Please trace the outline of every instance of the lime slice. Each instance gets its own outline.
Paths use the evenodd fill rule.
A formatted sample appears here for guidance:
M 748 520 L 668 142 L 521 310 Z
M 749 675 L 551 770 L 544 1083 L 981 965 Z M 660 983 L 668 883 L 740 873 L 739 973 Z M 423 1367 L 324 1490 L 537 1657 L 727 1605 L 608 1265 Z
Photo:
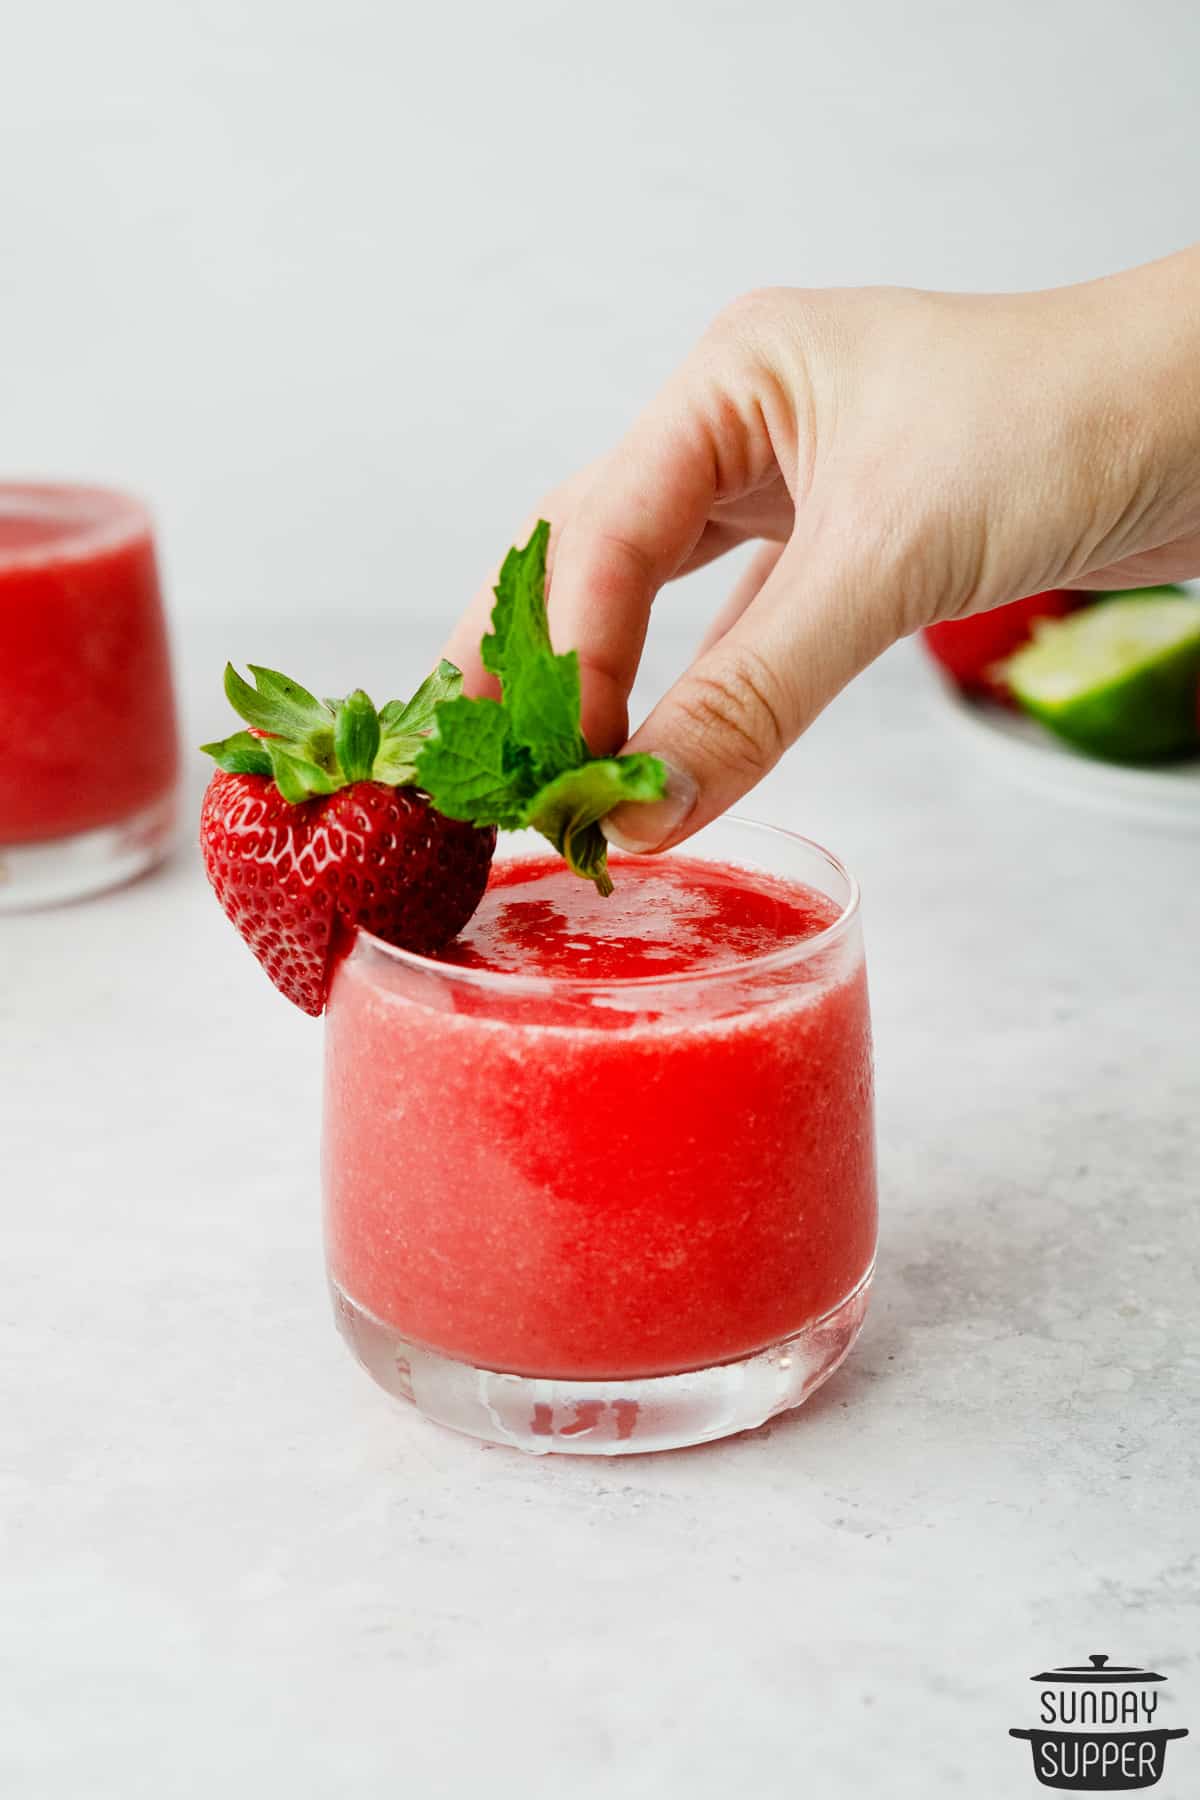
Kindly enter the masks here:
M 1174 589 L 1160 588 L 1110 596 L 1062 620 L 1041 622 L 1032 642 L 1013 655 L 1002 668 L 1018 703 L 1055 733 L 1092 754 L 1118 761 L 1148 761 L 1183 753 L 1200 745 L 1197 698 L 1200 693 L 1200 600 Z

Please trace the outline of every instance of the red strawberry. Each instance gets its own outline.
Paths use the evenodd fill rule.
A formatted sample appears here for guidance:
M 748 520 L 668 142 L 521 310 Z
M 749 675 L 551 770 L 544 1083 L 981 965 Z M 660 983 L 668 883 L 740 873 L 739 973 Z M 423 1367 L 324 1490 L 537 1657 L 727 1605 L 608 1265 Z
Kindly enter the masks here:
M 994 673 L 994 666 L 1019 649 L 1031 638 L 1037 619 L 1062 616 L 1082 604 L 1087 597 L 1061 590 L 1048 590 L 963 619 L 937 623 L 924 629 L 923 638 L 930 655 L 948 672 L 962 692 L 1012 704 L 1012 696 L 1003 678 Z
M 229 666 L 225 684 L 230 701 L 253 728 L 205 748 L 220 764 L 204 796 L 200 841 L 208 877 L 224 909 L 281 991 L 310 1015 L 323 1012 L 333 965 L 358 925 L 399 946 L 431 955 L 444 947 L 473 915 L 487 883 L 496 832 L 444 817 L 412 784 L 414 754 L 431 727 L 435 706 L 456 693 L 462 678 L 444 663 L 407 704 L 393 702 L 378 712 L 361 689 L 340 702 L 324 703 L 276 672 L 250 665 L 257 685 L 252 689 Z

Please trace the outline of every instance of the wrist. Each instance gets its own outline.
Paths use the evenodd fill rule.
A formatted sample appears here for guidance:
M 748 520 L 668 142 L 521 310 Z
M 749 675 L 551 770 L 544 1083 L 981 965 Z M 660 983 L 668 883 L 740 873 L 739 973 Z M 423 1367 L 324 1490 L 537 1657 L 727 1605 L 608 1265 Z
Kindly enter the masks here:
M 1088 566 L 1103 570 L 1200 531 L 1200 246 L 1167 259 L 1062 293 L 1076 311 L 1075 346 L 1069 379 L 1077 402 L 1077 427 L 1083 447 L 1086 476 L 1095 505 L 1091 540 L 1079 546 Z M 1088 572 L 1082 567 L 1070 570 L 1076 579 Z

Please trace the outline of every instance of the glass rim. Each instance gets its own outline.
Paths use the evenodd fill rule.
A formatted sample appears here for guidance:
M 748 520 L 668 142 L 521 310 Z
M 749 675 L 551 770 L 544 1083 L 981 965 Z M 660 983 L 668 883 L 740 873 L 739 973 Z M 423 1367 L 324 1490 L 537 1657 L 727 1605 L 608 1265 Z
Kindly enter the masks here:
M 861 891 L 857 878 L 830 850 L 803 834 L 739 814 L 727 813 L 710 822 L 731 824 L 814 853 L 847 885 L 847 896 L 835 920 L 811 937 L 750 957 L 693 970 L 622 978 L 525 974 L 465 967 L 393 945 L 359 926 L 350 954 L 361 944 L 407 968 L 484 991 L 507 995 L 524 994 L 545 996 L 566 991 L 577 994 L 646 991 L 748 979 L 804 962 L 840 941 L 860 913 Z M 690 839 L 663 854 L 686 853 Z
M 0 518 L 23 518 L 35 523 L 43 519 L 58 532 L 20 547 L 5 548 L 0 542 L 0 571 L 75 562 L 153 535 L 153 524 L 149 510 L 141 499 L 123 490 L 92 482 L 25 479 L 4 479 L 0 481 Z

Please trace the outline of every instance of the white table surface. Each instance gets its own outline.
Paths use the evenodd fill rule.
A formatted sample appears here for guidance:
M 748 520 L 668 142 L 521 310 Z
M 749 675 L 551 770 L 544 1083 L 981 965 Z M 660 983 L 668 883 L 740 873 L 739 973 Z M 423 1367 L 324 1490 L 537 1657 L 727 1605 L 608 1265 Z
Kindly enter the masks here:
M 946 729 L 909 646 L 900 648 L 840 700 L 756 798 L 752 810 L 828 841 L 863 879 L 877 1036 L 883 1234 L 873 1311 L 853 1359 L 804 1411 L 743 1438 L 694 1451 L 614 1461 L 525 1457 L 446 1434 L 386 1401 L 351 1361 L 332 1329 L 322 1281 L 317 1182 L 320 1027 L 277 997 L 211 901 L 190 843 L 160 875 L 86 905 L 0 921 L 0 1105 L 3 1111 L 0 1474 L 5 1570 L 0 1626 L 0 1791 L 16 1800 L 205 1800 L 216 1794 L 702 1799 L 1035 1794 L 1027 1747 L 1005 1733 L 1034 1719 L 1029 1674 L 1100 1650 L 1171 1676 L 1158 1722 L 1194 1729 L 1169 1755 L 1163 1796 L 1194 1791 L 1200 1748 L 1200 1313 L 1198 1291 L 1200 1128 L 1200 846 L 1011 788 Z M 382 660 L 379 625 L 338 635 L 192 626 L 184 644 L 190 736 L 225 730 L 218 654 L 277 658 L 325 690 L 352 683 L 355 642 Z M 397 687 L 435 647 L 433 632 L 399 656 Z

